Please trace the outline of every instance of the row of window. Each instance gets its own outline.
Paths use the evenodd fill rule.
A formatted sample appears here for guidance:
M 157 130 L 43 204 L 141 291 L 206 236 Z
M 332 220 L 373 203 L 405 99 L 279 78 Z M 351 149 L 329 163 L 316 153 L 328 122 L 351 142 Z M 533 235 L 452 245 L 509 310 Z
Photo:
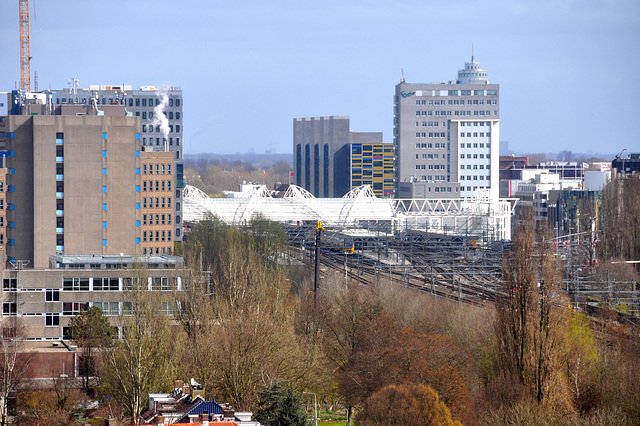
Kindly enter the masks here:
M 473 111 L 453 111 L 453 115 L 451 111 L 415 111 L 416 116 L 453 116 L 451 115 L 458 116 L 472 116 L 470 115 L 479 116 L 491 116 L 491 111 L 485 110 L 477 111 Z M 493 116 L 497 116 L 497 110 L 494 110 Z
M 154 111 L 148 111 L 150 112 L 145 111 L 139 112 L 141 111 L 136 111 L 135 116 L 141 116 L 143 120 L 144 119 L 153 119 L 154 115 Z M 174 112 L 170 111 L 166 114 L 166 115 L 168 119 L 174 119 Z M 175 119 L 179 120 L 181 117 L 181 113 L 179 112 L 175 112 Z
M 155 254 L 167 254 L 171 255 L 172 252 L 171 247 L 148 247 L 150 248 L 144 247 L 143 250 L 143 254 L 154 254 L 155 251 Z
M 472 186 L 467 186 L 466 189 L 466 191 L 474 191 L 480 188 L 481 189 L 486 187 L 480 186 L 481 187 L 476 186 L 470 187 Z M 465 187 L 461 187 L 461 191 L 465 190 Z
M 429 100 L 428 103 L 424 100 L 416 100 L 416 106 L 429 105 L 465 105 L 465 100 L 463 99 L 459 100 Z M 467 105 L 485 105 L 485 100 L 483 99 L 467 99 L 466 102 Z M 491 105 L 497 105 L 497 100 L 490 99 L 486 101 L 486 104 Z
M 461 139 L 463 137 L 490 137 L 492 133 L 488 132 L 466 132 L 461 132 L 460 135 Z
M 416 143 L 415 145 L 416 149 L 433 149 L 435 144 L 435 148 L 442 149 L 447 148 L 446 144 L 444 143 L 434 143 L 436 144 L 430 143 Z
M 157 192 L 172 191 L 172 180 L 155 180 L 155 191 Z M 143 180 L 142 185 L 143 192 L 148 192 L 146 191 L 153 192 L 154 190 L 154 181 Z
M 432 138 L 445 138 L 446 136 L 446 132 L 427 132 L 429 133 L 421 132 L 416 132 L 416 138 L 423 138 L 427 137 Z
M 148 124 L 142 124 L 142 132 L 154 133 L 154 125 L 152 124 L 146 125 Z M 182 130 L 180 125 L 175 125 L 175 132 L 178 133 Z M 169 128 L 170 133 L 174 133 L 174 125 L 170 123 Z M 156 124 L 155 128 L 155 132 L 158 133 L 160 132 L 160 126 Z
M 461 159 L 467 158 L 465 159 L 472 159 L 470 158 L 476 159 L 480 158 L 481 159 L 486 158 L 490 158 L 490 154 L 459 154 Z
M 63 279 L 63 291 L 88 291 L 92 290 L 105 291 L 120 291 L 119 285 L 120 279 L 116 277 L 96 278 L 73 277 Z M 135 289 L 165 290 L 169 290 L 177 285 L 177 278 L 159 277 L 152 277 L 150 280 L 150 289 L 148 285 L 141 287 L 141 279 L 136 277 L 132 278 L 122 278 L 122 290 L 127 291 Z M 50 289 L 52 292 L 59 291 L 59 289 Z M 55 300 L 46 300 L 49 301 L 57 301 Z
M 155 214 L 155 218 L 153 214 L 143 214 L 143 225 L 163 225 L 167 224 L 172 225 L 172 214 Z M 154 224 L 154 219 L 156 220 Z
M 488 148 L 490 148 L 490 143 L 465 143 L 461 143 L 460 146 L 461 149 L 465 148 L 466 145 L 466 148 L 484 148 L 486 144 L 487 149 Z
M 162 174 L 163 176 L 165 173 L 171 176 L 172 172 L 172 164 L 148 164 L 144 163 L 143 166 L 143 174 L 146 175 L 146 174 L 153 175 L 153 174 L 158 175 Z M 155 173 L 153 172 L 155 168 Z
M 462 170 L 467 169 L 467 170 L 474 169 L 484 169 L 485 167 L 486 166 L 482 164 L 478 165 L 476 164 L 472 165 L 468 164 L 466 166 L 464 165 L 460 165 L 460 169 Z M 487 169 L 489 169 L 489 165 L 487 165 Z
M 143 197 L 143 202 L 142 209 L 153 208 L 168 208 L 172 208 L 172 197 L 155 197 L 155 206 L 154 203 L 154 197 Z M 176 210 L 180 210 L 180 203 L 176 203 Z
M 421 153 L 421 157 L 423 160 L 427 159 L 431 160 L 436 159 L 436 160 L 440 158 L 440 155 L 438 154 L 422 154 Z M 414 158 L 419 159 L 419 156 L 420 154 L 416 154 Z M 443 154 L 441 155 L 442 159 L 445 159 L 445 154 Z
M 460 122 L 460 126 L 463 127 L 467 126 L 465 127 L 474 126 L 474 127 L 481 126 L 491 126 L 491 122 L 477 121 L 473 121 L 471 122 Z
M 441 181 L 445 181 L 444 176 L 435 176 L 435 180 L 433 175 L 422 175 L 421 177 L 423 181 L 432 181 L 436 180 Z M 430 189 L 429 187 L 429 191 L 430 193 Z M 444 192 L 443 190 L 442 192 Z M 451 192 L 450 190 L 449 192 Z
M 424 127 L 439 127 L 439 122 L 428 122 L 424 121 L 420 124 Z M 416 122 L 416 127 L 420 126 L 419 125 L 419 122 Z M 443 127 L 445 126 L 445 122 L 442 123 Z
M 461 181 L 466 179 L 467 180 L 485 180 L 485 176 L 481 175 L 480 176 L 474 175 L 463 176 L 465 175 L 459 177 Z M 486 180 L 490 180 L 490 177 L 488 176 L 487 175 Z
M 147 98 L 136 98 L 135 99 L 129 97 L 128 101 L 128 105 L 133 106 L 135 100 L 135 105 L 136 106 L 147 106 Z M 175 106 L 180 108 L 181 102 L 181 98 L 175 98 L 169 97 L 168 102 L 168 106 L 171 107 Z M 159 98 L 148 98 L 148 106 L 158 106 L 160 102 Z
M 416 170 L 423 170 L 427 169 L 432 170 L 437 170 L 442 169 L 442 170 L 446 169 L 446 166 L 444 165 L 434 165 L 430 164 L 427 168 L 427 165 L 421 164 L 423 165 L 417 165 L 415 166 Z
M 154 138 L 150 137 L 147 142 L 147 137 L 143 137 L 145 138 L 142 138 L 142 145 L 145 146 L 153 146 L 154 144 Z M 169 146 L 173 146 L 174 145 L 174 141 L 173 137 L 170 137 L 168 143 L 169 141 Z M 155 144 L 156 146 L 160 146 L 160 138 L 155 138 Z M 176 146 L 180 146 L 180 138 L 175 138 L 175 144 Z
M 156 242 L 163 241 L 161 242 L 168 241 L 172 241 L 172 231 L 165 231 L 164 230 L 160 231 L 143 231 L 143 242 L 147 242 L 147 241 L 151 242 L 156 241 Z M 155 232 L 155 241 L 154 238 L 154 232 Z

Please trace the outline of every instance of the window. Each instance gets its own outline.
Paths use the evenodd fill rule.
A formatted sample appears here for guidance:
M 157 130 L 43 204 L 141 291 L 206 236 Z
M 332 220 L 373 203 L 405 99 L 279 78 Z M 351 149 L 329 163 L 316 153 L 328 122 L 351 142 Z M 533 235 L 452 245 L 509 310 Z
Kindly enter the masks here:
M 105 277 L 106 278 L 93 278 L 93 291 L 119 291 L 119 279 L 113 277 L 109 278 Z
M 123 290 L 128 291 L 134 290 L 134 285 L 136 289 L 140 289 L 140 279 L 137 277 L 133 278 L 123 278 Z
M 79 314 L 84 311 L 88 310 L 89 307 L 89 303 L 83 302 L 63 302 L 63 315 L 74 316 Z
M 89 278 L 63 278 L 63 290 L 68 291 L 89 291 Z
M 162 314 L 167 315 L 173 315 L 175 311 L 172 303 L 168 301 L 164 301 L 163 303 L 162 301 Z
M 159 291 L 164 291 L 169 290 L 169 279 L 166 277 L 156 277 L 152 278 L 152 290 Z
M 3 281 L 3 290 L 6 291 L 17 291 L 17 278 L 5 278 Z
M 118 315 L 119 313 L 119 302 L 94 302 L 92 306 L 97 307 L 102 310 L 104 316 L 111 316 Z
M 59 325 L 59 313 L 46 313 L 45 316 L 45 326 L 50 327 L 60 326 Z
M 12 316 L 17 314 L 17 303 L 15 302 L 10 302 L 6 303 L 3 303 L 3 315 L 8 316 Z
M 46 289 L 45 292 L 46 298 L 45 296 L 45 301 L 50 302 L 56 302 L 60 301 L 60 290 L 58 289 Z

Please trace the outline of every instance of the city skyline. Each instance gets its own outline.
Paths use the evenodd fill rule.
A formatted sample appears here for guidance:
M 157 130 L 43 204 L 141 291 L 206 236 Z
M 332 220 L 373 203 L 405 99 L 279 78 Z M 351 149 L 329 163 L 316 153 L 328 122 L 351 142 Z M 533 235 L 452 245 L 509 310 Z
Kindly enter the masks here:
M 311 5 L 283 1 L 269 4 L 248 1 L 232 4 L 193 2 L 186 4 L 164 1 L 128 3 L 118 0 L 107 3 L 64 0 L 53 3 L 31 2 L 31 52 L 32 90 L 37 70 L 40 90 L 66 88 L 68 78 L 77 77 L 82 88 L 95 84 L 163 85 L 180 86 L 184 93 L 184 153 L 291 152 L 292 118 L 337 115 L 350 115 L 353 131 L 383 132 L 385 143 L 392 143 L 394 87 L 404 74 L 408 83 L 426 83 L 455 80 L 457 70 L 470 60 L 472 43 L 476 60 L 489 72 L 490 82 L 501 85 L 501 138 L 515 152 L 617 152 L 625 148 L 632 151 L 637 143 L 630 139 L 640 86 L 632 83 L 635 68 L 639 65 L 640 5 L 632 1 L 546 2 L 510 2 L 435 4 L 408 1 L 390 6 L 383 2 L 348 4 L 333 1 Z M 18 2 L 4 2 L 0 13 L 0 33 L 5 41 L 0 49 L 5 64 L 0 70 L 1 90 L 13 90 L 19 80 Z

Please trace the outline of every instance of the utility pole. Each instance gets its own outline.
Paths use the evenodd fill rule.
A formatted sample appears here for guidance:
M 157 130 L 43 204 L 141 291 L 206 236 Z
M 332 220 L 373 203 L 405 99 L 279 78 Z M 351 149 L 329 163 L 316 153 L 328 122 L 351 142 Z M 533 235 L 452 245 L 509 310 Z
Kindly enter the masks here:
M 317 294 L 319 278 L 319 262 L 320 250 L 321 234 L 325 231 L 321 224 L 321 221 L 317 221 L 316 227 L 315 246 L 315 264 L 314 287 L 314 311 L 317 307 Z

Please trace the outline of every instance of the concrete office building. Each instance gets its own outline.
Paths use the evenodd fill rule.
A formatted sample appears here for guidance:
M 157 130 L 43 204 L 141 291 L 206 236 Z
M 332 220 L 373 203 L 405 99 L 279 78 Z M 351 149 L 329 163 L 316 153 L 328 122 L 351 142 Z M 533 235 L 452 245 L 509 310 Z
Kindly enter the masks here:
M 180 204 L 181 192 L 177 190 L 183 188 L 183 97 L 181 88 L 176 86 L 163 86 L 159 88 L 152 86 L 143 86 L 134 90 L 131 85 L 124 84 L 118 85 L 90 85 L 88 89 L 77 88 L 77 80 L 70 79 L 70 88 L 50 91 L 53 105 L 79 104 L 84 105 L 89 104 L 96 98 L 99 106 L 116 105 L 124 106 L 127 111 L 140 118 L 139 132 L 141 136 L 140 141 L 144 151 L 154 150 L 158 152 L 167 151 L 172 152 L 175 162 L 174 169 L 177 188 L 175 192 L 176 202 L 173 214 L 176 219 L 180 219 L 181 215 L 177 208 Z M 160 112 L 167 118 L 164 134 Z M 180 233 L 175 233 L 174 238 L 179 241 L 183 238 Z
M 404 79 L 395 87 L 394 108 L 394 143 L 396 150 L 396 174 L 397 198 L 466 198 L 475 196 L 477 190 L 489 190 L 492 198 L 498 198 L 499 172 L 499 84 L 489 84 L 488 73 L 472 58 L 459 73 L 456 81 L 426 84 L 409 84 Z
M 295 184 L 306 189 L 316 197 L 331 198 L 342 197 L 352 189 L 352 143 L 361 146 L 373 145 L 382 146 L 382 132 L 350 132 L 350 118 L 346 116 L 329 116 L 324 117 L 296 118 L 293 122 L 293 142 L 295 177 Z M 363 183 L 373 183 L 373 173 L 370 182 L 362 179 L 363 174 L 371 172 L 367 165 L 365 173 L 360 172 L 354 182 Z M 384 171 L 379 170 L 381 184 L 384 179 Z M 357 156 L 362 170 L 362 158 Z M 368 151 L 373 155 L 373 150 Z
M 4 185 L 5 224 L 4 233 L 6 257 L 11 262 L 28 261 L 28 267 L 47 268 L 51 254 L 87 254 L 92 255 L 123 254 L 142 254 L 145 247 L 148 253 L 170 253 L 172 244 L 167 242 L 182 235 L 179 217 L 165 223 L 153 221 L 154 245 L 142 245 L 143 229 L 142 186 L 146 180 L 141 175 L 142 160 L 155 164 L 173 164 L 173 154 L 165 153 L 168 158 L 156 158 L 160 153 L 141 152 L 140 119 L 127 113 L 124 105 L 111 105 L 53 104 L 49 101 L 38 102 L 44 95 L 36 94 L 32 103 L 26 103 L 22 108 L 21 115 L 9 115 L 1 118 L 0 151 L 5 154 L 6 178 Z M 156 180 L 154 175 L 154 209 L 156 195 L 171 198 L 167 187 L 159 186 L 156 194 Z M 171 188 L 177 187 L 174 166 L 161 181 L 171 180 Z M 179 210 L 179 201 L 165 201 Z M 158 230 L 159 241 L 155 238 Z M 167 241 L 162 241 L 163 233 Z
M 162 255 L 133 256 L 123 255 L 86 255 L 82 256 L 52 255 L 48 260 L 46 267 L 41 269 L 4 269 L 0 263 L 2 312 L 0 322 L 5 336 L 14 335 L 16 323 L 20 324 L 26 340 L 34 341 L 70 339 L 69 323 L 74 316 L 92 306 L 99 307 L 115 327 L 120 325 L 116 318 L 131 313 L 130 291 L 137 289 L 157 292 L 154 296 L 161 300 L 162 314 L 171 315 L 175 308 L 175 294 L 182 290 L 183 279 L 188 278 L 181 257 Z
M 93 99 L 97 98 L 99 106 L 106 105 L 121 105 L 141 119 L 140 124 L 140 130 L 142 146 L 148 146 L 157 151 L 165 151 L 165 145 L 157 108 L 161 106 L 164 94 L 166 97 L 166 105 L 161 109 L 168 121 L 169 130 L 166 143 L 167 150 L 175 153 L 175 159 L 182 159 L 183 149 L 183 118 L 182 109 L 183 103 L 181 87 L 165 86 L 159 89 L 154 86 L 142 86 L 137 90 L 133 90 L 131 85 L 122 85 L 90 85 L 88 89 L 73 87 L 66 89 L 51 91 L 53 104 L 57 105 L 74 104 L 90 104 Z

